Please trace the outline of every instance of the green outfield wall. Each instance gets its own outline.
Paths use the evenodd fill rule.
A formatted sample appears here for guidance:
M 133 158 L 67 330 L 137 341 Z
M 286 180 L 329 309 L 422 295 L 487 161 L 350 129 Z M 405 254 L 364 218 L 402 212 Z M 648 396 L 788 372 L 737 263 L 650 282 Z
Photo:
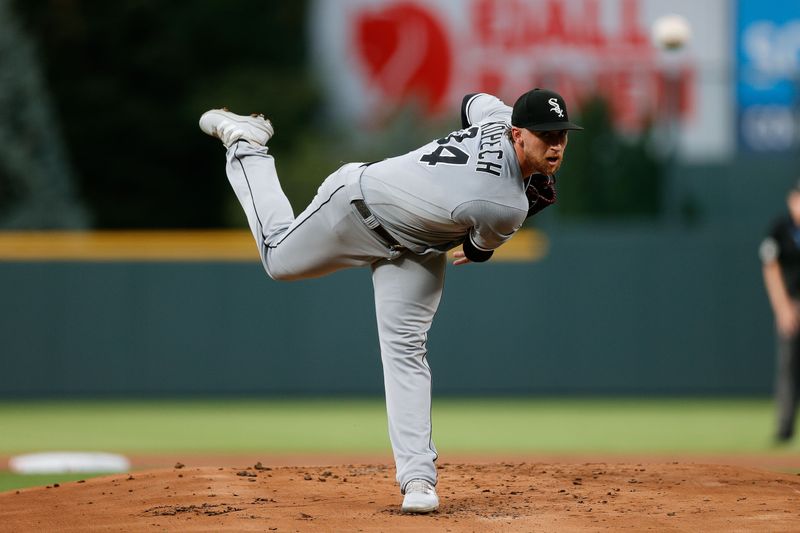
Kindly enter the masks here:
M 448 268 L 445 295 L 427 345 L 436 394 L 767 394 L 771 389 L 774 364 L 772 322 L 756 252 L 763 227 L 733 223 L 714 227 L 648 224 L 544 224 L 549 246 L 546 256 L 535 262 L 501 262 Z M 4 261 L 0 263 L 1 318 L 0 323 L 0 395 L 5 397 L 78 395 L 311 394 L 379 394 L 382 384 L 369 270 L 343 271 L 322 279 L 288 283 L 269 280 L 255 261 L 200 262 L 158 261 Z

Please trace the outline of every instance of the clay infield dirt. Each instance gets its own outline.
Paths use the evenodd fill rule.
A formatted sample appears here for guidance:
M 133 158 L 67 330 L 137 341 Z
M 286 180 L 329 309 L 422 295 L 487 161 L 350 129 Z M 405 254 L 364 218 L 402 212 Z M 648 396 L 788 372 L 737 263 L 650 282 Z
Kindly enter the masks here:
M 257 463 L 228 466 L 175 466 L 0 493 L 0 531 L 26 532 L 147 531 L 364 531 L 523 532 L 540 531 L 800 531 L 800 475 L 751 467 L 681 462 L 655 463 L 553 463 L 549 462 L 447 463 L 439 465 L 440 511 L 427 516 L 403 516 L 399 511 L 400 498 L 394 480 L 394 468 L 384 464 L 299 467 Z

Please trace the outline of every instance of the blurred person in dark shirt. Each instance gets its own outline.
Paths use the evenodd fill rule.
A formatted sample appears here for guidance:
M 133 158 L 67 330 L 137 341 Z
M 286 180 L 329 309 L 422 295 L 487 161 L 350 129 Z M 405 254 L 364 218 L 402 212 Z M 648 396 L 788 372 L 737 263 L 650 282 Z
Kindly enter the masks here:
M 788 212 L 774 221 L 768 234 L 761 243 L 759 252 L 763 267 L 763 276 L 770 303 L 774 314 L 777 333 L 777 361 L 775 391 L 775 398 L 777 406 L 777 431 L 775 437 L 777 443 L 787 443 L 793 438 L 800 382 L 800 180 L 787 194 Z

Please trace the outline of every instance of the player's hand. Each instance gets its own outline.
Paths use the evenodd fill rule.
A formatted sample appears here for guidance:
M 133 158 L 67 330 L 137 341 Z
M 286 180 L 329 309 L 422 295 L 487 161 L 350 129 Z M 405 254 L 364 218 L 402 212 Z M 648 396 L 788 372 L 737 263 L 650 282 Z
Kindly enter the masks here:
M 460 251 L 455 251 L 453 255 L 455 259 L 452 264 L 455 265 L 459 265 L 466 264 L 471 262 L 470 260 L 466 258 L 465 254 L 463 251 L 459 250 Z
M 792 305 L 788 305 L 779 311 L 776 316 L 776 323 L 779 333 L 785 337 L 790 337 L 798 332 L 800 328 L 800 317 L 796 308 Z

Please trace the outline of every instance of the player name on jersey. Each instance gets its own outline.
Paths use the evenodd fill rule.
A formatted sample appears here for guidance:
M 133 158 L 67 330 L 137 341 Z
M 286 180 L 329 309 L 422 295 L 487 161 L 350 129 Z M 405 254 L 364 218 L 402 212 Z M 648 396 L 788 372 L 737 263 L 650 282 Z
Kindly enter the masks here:
M 507 127 L 505 123 L 501 122 L 492 122 L 480 125 L 480 137 L 479 150 L 477 160 L 476 171 L 484 172 L 499 176 L 501 175 L 502 163 L 497 163 L 503 159 L 503 151 L 500 145 L 503 136 Z

